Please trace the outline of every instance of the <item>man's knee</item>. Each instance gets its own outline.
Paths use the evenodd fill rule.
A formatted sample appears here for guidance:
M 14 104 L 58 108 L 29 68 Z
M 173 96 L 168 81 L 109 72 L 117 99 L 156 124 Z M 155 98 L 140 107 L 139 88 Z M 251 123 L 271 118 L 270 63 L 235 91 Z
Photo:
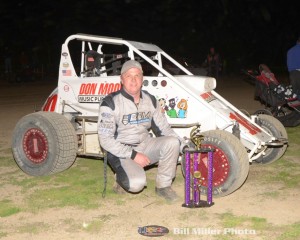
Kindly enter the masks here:
M 180 144 L 179 140 L 175 137 L 173 137 L 169 136 L 171 137 L 167 137 L 165 145 L 168 149 L 174 151 L 178 151 L 179 153 L 180 148 Z
M 146 185 L 146 176 L 128 176 L 124 170 L 125 169 L 117 169 L 119 170 L 117 173 L 117 179 L 116 179 L 119 185 L 127 191 L 135 193 L 142 191 L 143 189 Z

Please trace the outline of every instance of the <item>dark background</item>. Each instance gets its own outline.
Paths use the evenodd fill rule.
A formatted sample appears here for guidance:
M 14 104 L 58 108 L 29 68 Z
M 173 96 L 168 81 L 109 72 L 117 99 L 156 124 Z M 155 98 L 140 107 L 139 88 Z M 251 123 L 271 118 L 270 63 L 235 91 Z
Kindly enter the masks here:
M 226 63 L 227 73 L 236 73 L 242 68 L 257 67 L 259 63 L 265 63 L 277 71 L 286 71 L 286 51 L 295 44 L 300 31 L 299 9 L 292 4 L 298 1 L 268 0 L 264 1 L 258 0 L 217 0 L 213 1 L 207 0 L 162 0 L 158 1 L 142 0 L 101 0 L 79 1 L 72 0 L 50 1 L 34 1 L 30 0 L 18 1 L 13 0 L 0 3 L 1 28 L 0 45 L 1 62 L 8 52 L 13 56 L 13 67 L 18 69 L 19 61 L 19 55 L 23 52 L 28 56 L 29 60 L 42 64 L 49 73 L 57 74 L 61 45 L 70 34 L 82 33 L 109 36 L 138 41 L 150 42 L 159 46 L 173 57 L 187 58 L 190 63 L 201 65 L 204 61 L 210 47 L 214 46 Z

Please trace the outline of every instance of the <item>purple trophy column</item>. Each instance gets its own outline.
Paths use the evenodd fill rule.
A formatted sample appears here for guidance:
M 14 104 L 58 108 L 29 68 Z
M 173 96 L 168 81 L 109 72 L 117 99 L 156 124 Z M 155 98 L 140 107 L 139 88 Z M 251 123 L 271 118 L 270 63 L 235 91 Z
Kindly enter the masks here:
M 198 172 L 199 170 L 198 157 L 198 153 L 195 152 L 193 158 L 194 156 L 193 161 L 193 170 L 194 168 L 193 175 L 194 173 L 193 178 L 193 189 L 194 193 L 193 194 L 194 198 L 193 200 L 195 205 L 197 205 L 199 204 L 200 196 L 200 192 L 198 187 L 199 181 L 199 180 L 196 175 L 195 177 L 195 172 Z
M 186 163 L 185 168 L 185 204 L 187 207 L 190 203 L 190 155 L 189 151 L 186 151 L 185 154 L 185 165 Z
M 212 204 L 212 197 L 213 181 L 212 183 L 213 179 L 213 151 L 209 151 L 208 154 L 208 178 L 207 195 L 207 202 L 208 204 Z

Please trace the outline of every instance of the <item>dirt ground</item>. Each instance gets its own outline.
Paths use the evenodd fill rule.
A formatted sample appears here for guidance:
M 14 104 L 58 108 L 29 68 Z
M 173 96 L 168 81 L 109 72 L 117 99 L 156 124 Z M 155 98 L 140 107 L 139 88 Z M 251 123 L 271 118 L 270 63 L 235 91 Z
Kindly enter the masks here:
M 280 185 L 266 186 L 255 181 L 255 177 L 262 172 L 264 167 L 257 165 L 251 165 L 248 179 L 240 189 L 228 196 L 214 199 L 215 205 L 206 209 L 189 209 L 181 207 L 184 197 L 183 183 L 174 183 L 174 188 L 183 200 L 169 205 L 152 195 L 153 189 L 148 189 L 139 195 L 127 195 L 119 197 L 125 199 L 125 203 L 118 205 L 110 205 L 110 201 L 105 202 L 99 194 L 99 208 L 95 210 L 86 210 L 68 207 L 43 210 L 35 213 L 26 213 L 22 212 L 6 217 L 0 218 L 0 231 L 9 233 L 0 239 L 124 239 L 141 239 L 146 238 L 138 234 L 138 227 L 150 225 L 158 225 L 167 227 L 171 233 L 178 230 L 180 234 L 170 234 L 163 237 L 163 239 L 231 239 L 232 237 L 205 232 L 197 236 L 185 234 L 186 229 L 195 228 L 200 228 L 206 231 L 213 230 L 224 230 L 220 222 L 220 214 L 230 213 L 236 216 L 264 218 L 271 226 L 279 226 L 296 223 L 300 219 L 299 202 L 300 189 L 282 190 Z M 0 135 L 0 155 L 9 155 L 9 149 L 11 145 L 11 136 L 15 125 L 21 117 L 41 107 L 46 98 L 55 87 L 56 82 L 47 81 L 22 84 L 8 84 L 4 83 L 0 85 L 0 107 L 1 111 L 0 124 L 1 128 Z M 246 110 L 251 113 L 262 107 L 253 99 L 254 87 L 248 83 L 242 81 L 243 77 L 236 77 L 234 81 L 230 78 L 222 79 L 218 84 L 216 91 L 238 108 Z M 7 184 L 0 187 L 0 201 L 6 197 L 10 197 L 17 201 L 22 199 L 24 193 L 11 185 Z M 238 239 L 273 239 L 272 233 L 257 232 L 253 235 L 242 231 L 242 235 L 232 236 Z M 48 226 L 44 230 L 33 233 L 15 232 L 23 223 L 34 224 L 38 227 Z M 85 226 L 96 219 L 101 219 L 105 223 L 100 232 L 92 232 L 84 231 Z M 264 192 L 271 190 L 283 192 L 283 195 L 275 198 L 264 198 Z M 69 221 L 76 223 L 79 229 L 70 230 L 70 225 L 65 223 Z M 2 168 L 0 162 L 0 174 L 11 170 Z M 244 230 L 250 227 L 241 225 L 237 228 Z M 179 168 L 177 175 L 181 174 Z

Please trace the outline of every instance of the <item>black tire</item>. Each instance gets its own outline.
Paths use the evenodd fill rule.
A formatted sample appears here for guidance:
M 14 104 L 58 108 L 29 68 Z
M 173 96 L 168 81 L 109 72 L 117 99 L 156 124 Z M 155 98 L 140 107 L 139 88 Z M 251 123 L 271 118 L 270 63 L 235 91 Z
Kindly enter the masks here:
M 277 138 L 283 138 L 288 139 L 288 136 L 285 128 L 281 122 L 279 120 L 272 116 L 261 114 L 262 115 L 258 115 L 258 119 L 257 123 L 264 129 L 273 136 Z M 284 145 L 279 147 L 275 146 L 274 147 L 270 147 L 266 150 L 266 154 L 259 159 L 257 161 L 263 164 L 269 164 L 277 160 L 282 157 L 282 156 L 285 152 L 287 148 L 287 144 Z
M 25 116 L 19 120 L 14 130 L 12 140 L 12 149 L 14 158 L 18 166 L 26 173 L 33 176 L 43 176 L 57 173 L 65 170 L 73 164 L 76 158 L 78 143 L 76 134 L 74 129 L 70 122 L 63 116 L 54 112 L 37 112 Z
M 262 115 L 263 114 L 272 116 L 273 115 L 271 111 L 267 109 L 260 109 L 256 111 L 253 115 Z
M 247 110 L 243 109 L 239 109 L 240 111 L 248 117 L 249 117 L 250 119 L 251 115 Z
M 212 130 L 205 132 L 201 133 L 204 137 L 201 147 L 206 148 L 212 148 L 216 150 L 213 156 L 213 195 L 217 197 L 222 197 L 230 194 L 238 189 L 245 181 L 248 175 L 249 171 L 249 159 L 245 148 L 237 137 L 228 132 L 220 130 Z M 201 176 L 203 176 L 201 188 L 201 193 L 207 194 L 207 169 L 205 165 L 205 159 L 207 159 L 207 154 L 202 153 L 200 158 L 199 169 L 200 167 Z M 181 166 L 184 177 L 185 177 L 185 160 L 186 159 L 182 158 Z

